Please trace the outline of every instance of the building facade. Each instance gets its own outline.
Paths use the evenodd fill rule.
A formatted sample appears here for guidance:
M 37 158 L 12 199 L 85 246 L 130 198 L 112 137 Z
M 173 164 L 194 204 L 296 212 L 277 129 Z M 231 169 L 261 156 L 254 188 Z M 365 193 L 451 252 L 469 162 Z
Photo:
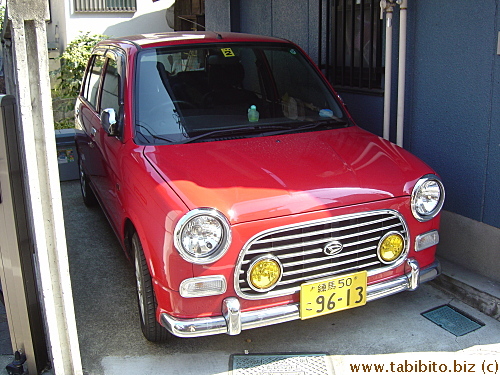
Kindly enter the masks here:
M 175 0 L 164 0 L 156 2 L 148 0 L 56 0 L 49 0 L 50 17 L 47 26 L 47 37 L 49 48 L 60 51 L 64 50 L 65 46 L 83 32 L 89 32 L 93 34 L 102 34 L 111 37 L 169 31 L 173 31 L 173 9 L 170 9 Z

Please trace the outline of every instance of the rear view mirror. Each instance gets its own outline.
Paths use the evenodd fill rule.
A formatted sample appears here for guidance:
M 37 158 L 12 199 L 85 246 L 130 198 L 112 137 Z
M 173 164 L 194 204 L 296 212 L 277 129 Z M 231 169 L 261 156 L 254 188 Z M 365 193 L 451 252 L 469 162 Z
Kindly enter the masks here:
M 117 136 L 119 135 L 118 128 L 118 123 L 116 119 L 116 111 L 112 108 L 107 108 L 101 111 L 101 124 L 104 130 L 107 132 L 108 136 Z

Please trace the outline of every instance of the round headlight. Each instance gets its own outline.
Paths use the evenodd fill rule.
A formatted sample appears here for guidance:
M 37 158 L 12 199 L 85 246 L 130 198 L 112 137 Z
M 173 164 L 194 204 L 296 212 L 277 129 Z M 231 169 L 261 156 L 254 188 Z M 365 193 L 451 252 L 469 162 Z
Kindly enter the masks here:
M 278 258 L 269 254 L 259 257 L 251 262 L 247 275 L 247 280 L 251 288 L 259 292 L 265 292 L 271 289 L 281 280 L 282 272 L 282 265 Z
M 411 200 L 411 207 L 414 217 L 421 222 L 427 221 L 438 215 L 441 210 L 444 203 L 445 194 L 443 184 L 437 176 L 433 175 L 428 175 L 421 178 L 416 184 L 413 190 Z
M 380 261 L 386 264 L 392 263 L 398 259 L 403 253 L 405 249 L 405 241 L 403 237 L 400 233 L 396 232 L 390 232 L 385 235 L 382 238 L 379 242 L 378 249 L 378 254 Z
M 214 209 L 206 208 L 199 208 L 191 211 L 184 215 L 178 223 L 175 229 L 174 242 L 179 254 L 186 260 L 193 263 L 202 264 L 211 263 L 221 258 L 227 250 L 231 241 L 231 233 L 229 223 L 224 215 Z

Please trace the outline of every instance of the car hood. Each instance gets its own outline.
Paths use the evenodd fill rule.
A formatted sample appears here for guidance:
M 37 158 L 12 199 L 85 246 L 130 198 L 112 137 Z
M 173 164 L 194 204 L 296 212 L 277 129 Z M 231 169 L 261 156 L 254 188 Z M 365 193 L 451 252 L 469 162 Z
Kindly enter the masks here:
M 232 224 L 243 222 L 387 199 L 410 194 L 415 183 L 421 176 L 433 172 L 428 166 L 404 150 L 372 134 L 354 126 L 341 129 L 262 137 L 175 145 L 145 146 L 143 154 L 165 181 L 185 203 L 188 209 L 203 207 L 215 208 L 224 214 Z

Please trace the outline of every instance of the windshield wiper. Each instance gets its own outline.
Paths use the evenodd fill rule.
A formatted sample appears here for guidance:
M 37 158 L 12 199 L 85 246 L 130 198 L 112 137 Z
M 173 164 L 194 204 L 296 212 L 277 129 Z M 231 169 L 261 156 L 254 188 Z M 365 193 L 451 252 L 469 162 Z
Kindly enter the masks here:
M 195 136 L 189 138 L 183 141 L 177 142 L 181 144 L 195 142 L 201 139 L 217 136 L 230 135 L 228 136 L 247 135 L 251 135 L 257 133 L 268 135 L 276 135 L 311 130 L 319 128 L 332 129 L 338 127 L 346 126 L 348 122 L 344 120 L 336 119 L 327 119 L 313 122 L 308 122 L 297 126 L 297 122 L 285 124 L 266 124 L 247 126 L 232 128 L 215 130 Z
M 136 123 L 136 126 L 141 128 L 147 131 L 152 138 L 156 140 L 162 140 L 167 142 L 172 143 L 173 141 L 167 138 L 162 137 L 152 133 L 147 127 L 138 123 Z M 140 131 L 139 130 L 139 134 L 140 134 L 150 143 L 146 136 Z
M 324 128 L 323 129 L 327 130 L 346 126 L 350 123 L 345 120 L 333 118 L 328 119 L 305 123 L 298 126 L 290 126 L 286 129 L 276 132 L 272 135 L 284 134 L 290 132 L 298 132 L 311 130 Z
M 215 130 L 192 137 L 178 143 L 182 144 L 194 142 L 201 139 L 205 138 L 209 138 L 213 136 L 230 135 L 230 136 L 243 134 L 248 135 L 258 133 L 267 133 L 271 131 L 276 131 L 281 132 L 290 130 L 290 126 L 284 125 L 254 125 L 252 126 L 246 126 L 234 128 L 222 129 Z

